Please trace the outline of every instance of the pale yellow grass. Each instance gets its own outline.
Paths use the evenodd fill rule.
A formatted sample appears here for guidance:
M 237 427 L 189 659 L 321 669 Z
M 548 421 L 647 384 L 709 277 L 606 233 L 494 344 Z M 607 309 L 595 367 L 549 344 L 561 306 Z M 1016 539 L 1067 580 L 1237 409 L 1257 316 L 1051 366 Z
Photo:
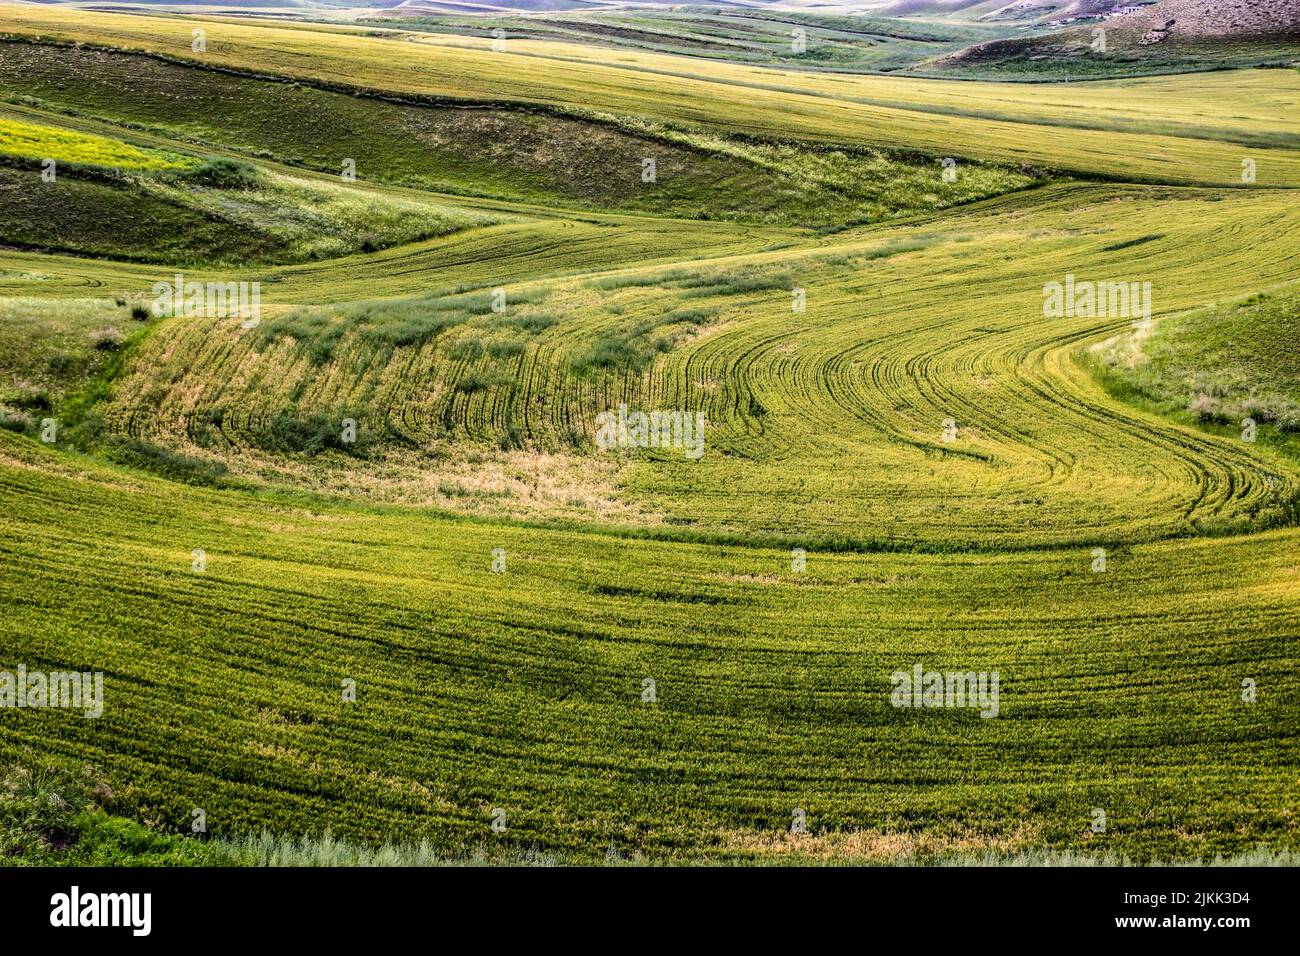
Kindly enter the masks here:
M 183 440 L 171 444 L 178 451 L 193 458 L 226 466 L 232 478 L 270 487 L 286 485 L 316 494 L 346 497 L 374 503 L 427 507 L 486 517 L 524 519 L 569 518 L 645 526 L 663 526 L 664 516 L 646 507 L 622 501 L 618 488 L 627 458 L 566 455 L 527 450 L 504 451 L 455 445 L 426 450 L 388 449 L 373 458 L 359 458 L 331 452 L 311 458 L 268 453 L 242 446 L 237 454 L 225 455 Z
M 1034 845 L 1038 837 L 1037 830 L 1025 823 L 1008 832 L 988 833 L 964 828 L 949 832 L 916 833 L 867 829 L 803 834 L 754 831 L 728 831 L 723 838 L 723 846 L 726 852 L 763 857 L 786 857 L 795 860 L 890 862 L 922 857 L 985 853 L 1012 853 Z

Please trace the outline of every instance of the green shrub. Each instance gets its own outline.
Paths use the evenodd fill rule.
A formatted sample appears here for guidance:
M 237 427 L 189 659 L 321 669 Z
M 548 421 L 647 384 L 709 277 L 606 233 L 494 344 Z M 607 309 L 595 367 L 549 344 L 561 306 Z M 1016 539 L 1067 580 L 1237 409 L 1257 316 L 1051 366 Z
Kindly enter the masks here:
M 676 284 L 683 289 L 691 290 L 688 294 L 694 296 L 731 296 L 778 289 L 788 289 L 791 285 L 791 277 L 782 275 L 764 276 L 730 274 L 693 277 L 680 281 Z
M 363 302 L 340 309 L 302 308 L 262 326 L 263 338 L 268 341 L 289 337 L 296 340 L 316 365 L 332 360 L 339 344 L 348 333 L 356 330 L 362 341 L 372 345 L 398 347 L 423 345 L 447 329 L 466 322 L 465 304 L 449 300 L 414 300 L 391 302 Z
M 8 400 L 8 404 L 17 409 L 32 411 L 46 412 L 52 409 L 52 399 L 50 393 L 45 389 L 33 386 L 19 388 L 16 394 Z
M 348 323 L 325 311 L 299 310 L 262 326 L 264 340 L 271 341 L 287 336 L 295 339 L 314 364 L 324 364 L 330 361 L 339 342 L 349 327 Z
M 0 856 L 11 857 L 38 856 L 51 850 L 62 850 L 77 840 L 76 816 L 94 806 L 94 797 L 111 797 L 111 791 L 96 782 L 93 770 L 88 767 L 78 774 L 52 767 L 41 767 L 34 770 L 23 766 L 8 768 L 0 782 Z
M 595 369 L 618 369 L 643 367 L 647 363 L 652 354 L 647 342 L 633 332 L 623 331 L 612 331 L 601 335 L 587 348 L 576 356 L 572 366 L 579 372 Z
M 503 451 L 508 451 L 522 449 L 524 446 L 524 439 L 522 434 L 514 423 L 508 423 L 497 440 L 497 447 Z
M 690 309 L 678 311 L 656 319 L 644 319 L 602 332 L 587 348 L 577 353 L 571 363 L 574 370 L 580 373 L 596 369 L 616 369 L 635 370 L 647 368 L 659 354 L 672 350 L 681 334 L 680 328 L 657 336 L 654 332 L 672 326 L 705 324 L 716 317 L 717 309 Z
M 344 419 L 361 420 L 357 413 L 340 413 L 336 414 L 316 413 L 299 418 L 285 409 L 276 413 L 265 427 L 249 436 L 250 443 L 265 450 L 280 453 L 299 453 L 314 457 L 327 450 L 341 451 L 356 457 L 365 457 L 368 452 L 369 438 L 363 430 L 358 427 L 355 441 L 344 441 Z
M 81 360 L 76 356 L 67 352 L 59 351 L 51 354 L 47 360 L 47 366 L 52 374 L 61 378 L 69 375 L 77 369 Z
M 121 330 L 114 327 L 108 327 L 91 332 L 91 341 L 94 348 L 100 351 L 116 351 L 120 349 L 125 338 Z
M 468 361 L 476 359 L 482 355 L 484 350 L 483 341 L 479 338 L 465 335 L 459 338 L 447 346 L 446 352 L 449 357 L 458 361 Z
M 718 315 L 718 309 L 696 308 L 676 311 L 670 314 L 664 319 L 664 324 L 678 324 L 703 325 L 713 321 Z
M 93 767 L 74 772 L 58 768 L 14 765 L 0 777 L 0 857 L 12 865 L 48 866 L 61 865 L 110 867 L 123 866 L 233 865 L 246 862 L 234 849 L 223 844 L 154 831 L 135 821 L 107 814 L 100 805 L 113 802 L 113 791 L 99 779 Z
M 447 329 L 463 323 L 466 319 L 463 315 L 442 311 L 419 313 L 403 310 L 395 310 L 375 316 L 362 333 L 362 338 L 370 342 L 381 343 L 397 347 L 423 345 Z
M 224 157 L 216 157 L 207 160 L 201 165 L 187 174 L 188 179 L 201 185 L 218 189 L 248 189 L 256 187 L 259 183 L 259 177 L 256 167 L 246 162 Z

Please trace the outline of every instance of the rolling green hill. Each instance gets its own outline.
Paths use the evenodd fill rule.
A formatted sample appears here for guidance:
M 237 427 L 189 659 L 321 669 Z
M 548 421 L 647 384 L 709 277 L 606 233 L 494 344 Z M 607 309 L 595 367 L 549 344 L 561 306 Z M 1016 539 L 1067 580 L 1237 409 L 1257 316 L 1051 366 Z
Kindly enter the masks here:
M 1148 331 L 1128 332 L 1098 344 L 1082 357 L 1101 372 L 1109 388 L 1129 400 L 1144 403 L 1165 414 L 1227 434 L 1240 435 L 1247 418 L 1256 422 L 1256 439 L 1277 444 L 1292 455 L 1300 453 L 1300 298 L 1291 287 L 1281 294 L 1259 294 L 1242 301 L 1196 310 L 1161 323 Z
M 1034 35 L 993 39 L 924 63 L 919 67 L 929 72 L 1003 78 L 1079 78 L 1270 66 L 1295 66 L 1300 60 L 1300 11 L 1287 0 L 1163 0 L 1142 4 L 1126 14 L 1103 16 L 1119 4 L 1076 3 L 1047 14 L 1068 24 L 1062 29 L 1048 31 L 1044 23 Z
M 14 6 L 4 33 L 22 37 L 123 47 L 208 66 L 312 82 L 324 87 L 417 98 L 424 102 L 500 103 L 597 112 L 721 134 L 914 152 L 938 159 L 950 157 L 1026 164 L 1130 181 L 1239 186 L 1244 139 L 1272 185 L 1300 186 L 1300 154 L 1284 108 L 1300 85 L 1300 73 L 1282 70 L 1262 77 L 1250 71 L 1197 82 L 1198 98 L 1187 97 L 1188 83 L 1159 79 L 1140 84 L 1097 85 L 1059 97 L 990 84 L 813 74 L 629 51 L 614 51 L 521 40 L 491 57 L 490 40 L 449 37 L 364 36 L 353 30 L 204 19 L 213 39 L 202 56 L 191 51 L 193 21 L 139 16 L 124 17 L 35 6 Z
M 499 11 L 494 15 L 457 16 L 453 14 L 431 15 L 398 7 L 378 14 L 370 21 L 381 27 L 483 37 L 501 29 L 507 38 L 523 38 L 634 49 L 746 63 L 771 64 L 820 70 L 889 71 L 909 67 L 980 41 L 1006 36 L 1013 31 L 1002 24 L 947 24 L 857 16 L 833 16 L 758 7 L 713 7 L 704 5 L 656 8 L 564 11 L 541 15 L 512 15 Z
M 524 451 L 587 454 L 600 412 L 618 406 L 698 410 L 708 420 L 711 455 L 695 463 L 669 451 L 625 462 L 619 477 L 659 523 L 717 533 L 747 532 L 809 540 L 838 536 L 866 547 L 958 547 L 1149 539 L 1231 522 L 1268 522 L 1300 486 L 1283 465 L 1255 468 L 1247 449 L 1169 432 L 1155 420 L 1131 417 L 1092 389 L 1086 409 L 1074 405 L 1084 382 L 1048 386 L 1071 369 L 1062 346 L 1129 325 L 1126 319 L 1053 319 L 1042 316 L 1042 284 L 1069 271 L 1109 277 L 1135 269 L 1132 243 L 1162 217 L 1173 216 L 1164 234 L 1142 245 L 1142 273 L 1159 293 L 1156 315 L 1169 314 L 1230 290 L 1279 285 L 1292 277 L 1288 241 L 1297 210 L 1291 196 L 1064 187 L 976 207 L 934 223 L 836 237 L 835 246 L 776 251 L 577 279 L 503 285 L 507 311 L 492 313 L 488 291 L 376 304 L 314 306 L 289 312 L 250 334 L 228 319 L 174 322 L 151 337 L 104 414 L 109 430 L 209 453 L 235 468 L 275 468 L 246 453 L 267 446 L 266 430 L 282 417 L 355 418 L 375 453 L 392 448 L 354 480 L 386 498 L 431 493 L 429 464 L 402 464 L 408 448 L 440 449 L 438 504 L 496 484 L 465 463 L 465 448 L 494 448 L 502 471 Z M 572 514 L 565 501 L 488 497 L 477 509 Z M 1232 222 L 1254 238 L 1222 252 L 1213 276 L 1201 268 L 1202 256 Z M 1122 200 L 1132 222 L 1110 224 L 1103 212 Z M 791 312 L 794 288 L 806 291 L 806 312 Z M 959 424 L 956 441 L 940 440 L 946 418 Z M 603 482 L 582 490 L 602 499 L 616 492 Z M 357 466 L 348 460 L 336 481 L 346 488 Z M 845 464 L 872 460 L 866 475 Z
M 461 208 L 368 193 L 363 189 L 262 171 L 253 165 L 223 157 L 205 158 L 138 148 L 127 142 L 45 124 L 23 122 L 0 115 L 0 225 L 7 244 L 15 247 L 174 265 L 286 263 L 315 260 L 420 241 L 502 220 Z M 47 160 L 55 180 L 48 183 L 40 174 Z M 57 123 L 60 118 L 46 115 L 47 124 Z
M 1268 843 L 1294 847 L 1295 643 L 1295 532 L 1144 545 L 1116 551 L 1108 574 L 1093 575 L 1087 548 L 982 556 L 812 554 L 805 574 L 792 573 L 789 550 L 658 542 L 196 491 L 66 458 L 0 435 L 5 493 L 3 588 L 9 655 L 38 664 L 104 668 L 107 704 L 99 722 L 61 711 L 33 711 L 2 734 L 0 756 L 20 760 L 23 746 L 66 762 L 98 762 L 118 795 L 114 808 L 180 830 L 201 807 L 213 833 L 324 831 L 363 840 L 428 838 L 450 851 L 494 845 L 547 848 L 591 860 L 611 847 L 663 857 L 797 855 L 884 858 L 918 844 L 942 850 L 1063 846 L 1189 856 Z M 986 721 L 967 711 L 901 712 L 889 707 L 889 674 L 920 659 L 928 666 L 999 670 L 1005 682 L 1001 717 Z M 788 834 L 793 807 L 808 809 L 812 834 L 805 842 Z M 1089 831 L 1091 809 L 1105 807 L 1112 824 L 1103 836 Z M 509 830 L 498 838 L 488 827 L 493 807 L 506 809 Z M 1253 707 L 1239 700 L 1244 676 L 1264 690 Z M 342 702 L 343 679 L 357 681 L 357 704 Z M 644 678 L 656 680 L 658 702 L 641 702 Z M 207 552 L 205 574 L 191 571 L 193 548 Z M 494 548 L 506 552 L 505 574 L 491 572 Z
M 217 73 L 136 55 L 29 43 L 0 43 L 0 90 L 17 102 L 82 114 L 237 151 L 254 159 L 270 159 L 336 174 L 348 158 L 363 181 L 394 183 L 447 193 L 580 208 L 621 209 L 696 218 L 832 226 L 952 205 L 1035 184 L 1042 176 L 1002 164 L 970 164 L 959 182 L 935 189 L 936 159 L 873 149 L 838 149 L 746 141 L 699 131 L 684 133 L 653 123 L 594 119 L 504 103 L 467 106 L 397 103 L 371 96 L 360 97 L 311 86 Z M 646 158 L 656 163 L 651 182 L 642 174 Z

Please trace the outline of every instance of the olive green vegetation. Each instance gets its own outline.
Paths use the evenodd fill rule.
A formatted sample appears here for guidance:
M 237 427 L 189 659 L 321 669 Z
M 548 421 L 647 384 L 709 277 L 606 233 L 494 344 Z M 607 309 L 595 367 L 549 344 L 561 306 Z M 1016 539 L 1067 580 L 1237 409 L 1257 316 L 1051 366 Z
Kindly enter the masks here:
M 1067 359 L 1074 345 L 1128 327 L 1128 318 L 1045 318 L 1042 285 L 1069 272 L 1099 279 L 1137 275 L 1152 283 L 1157 317 L 1178 312 L 1223 294 L 1280 285 L 1293 278 L 1291 242 L 1300 210 L 1292 193 L 1070 185 L 992 201 L 930 223 L 838 235 L 832 247 L 792 248 L 598 276 L 502 285 L 502 314 L 492 312 L 486 292 L 297 309 L 263 323 L 253 335 L 220 318 L 167 324 L 150 337 L 103 412 L 109 430 L 214 456 L 229 467 L 247 466 L 270 417 L 318 413 L 353 419 L 378 450 L 483 446 L 588 453 L 600 413 L 618 407 L 698 411 L 707 419 L 709 455 L 695 462 L 673 448 L 620 458 L 623 489 L 664 524 L 711 534 L 757 534 L 797 543 L 876 548 L 991 548 L 1129 543 L 1202 532 L 1266 528 L 1289 520 L 1300 485 L 1296 464 L 1264 457 L 1239 439 L 1201 435 L 1107 397 Z M 575 516 L 563 499 L 532 504 L 533 516 Z M 1220 239 L 1229 221 L 1244 232 L 1231 246 Z M 515 514 L 520 502 L 501 500 L 498 509 Z M 804 311 L 795 311 L 795 289 L 803 290 Z M 1216 270 L 1202 268 L 1212 249 Z
M 179 154 L 141 148 L 105 137 L 0 117 L 0 155 L 27 159 L 52 160 L 57 163 L 115 168 L 125 170 L 186 170 L 198 165 L 194 159 Z
M 1177 315 L 1144 331 L 1132 331 L 1100 343 L 1080 357 L 1099 371 L 1110 391 L 1176 419 L 1201 425 L 1220 434 L 1241 434 L 1249 419 L 1255 423 L 1255 439 L 1278 447 L 1292 455 L 1300 454 L 1300 295 L 1294 287 L 1282 294 L 1256 294 L 1246 299 Z
M 1296 544 L 1295 531 L 1117 547 L 1100 575 L 1087 548 L 982 555 L 809 554 L 807 572 L 795 573 L 788 550 L 631 539 L 383 510 L 248 498 L 121 472 L 0 434 L 5 511 L 1 581 L 6 657 L 34 668 L 105 671 L 105 712 L 97 721 L 60 709 L 6 714 L 0 757 L 17 760 L 24 746 L 65 764 L 96 762 L 117 796 L 116 812 L 185 832 L 193 807 L 204 807 L 212 834 L 325 832 L 366 842 L 428 840 L 450 854 L 489 845 L 545 849 L 582 859 L 605 854 L 762 856 L 798 852 L 889 856 L 900 833 L 945 850 L 1057 847 L 1183 858 L 1269 845 L 1294 848 Z M 891 672 L 924 666 L 1000 672 L 1001 714 L 987 721 L 971 710 L 899 710 L 889 706 Z M 812 834 L 805 844 L 787 834 L 793 807 L 808 809 Z M 494 808 L 506 810 L 508 830 L 498 838 L 489 829 Z M 1091 834 L 1091 810 L 1107 808 L 1108 832 Z M 1247 677 L 1261 690 L 1251 705 L 1240 694 Z M 645 678 L 656 681 L 657 701 L 642 702 Z M 193 549 L 206 551 L 205 573 L 193 572 Z M 504 549 L 505 573 L 491 571 L 495 548 Z M 344 700 L 344 681 L 356 681 L 356 703 Z
M 1273 35 L 1218 36 L 1184 36 L 1176 28 L 1158 43 L 1146 44 L 1139 42 L 1152 24 L 1130 25 L 1121 20 L 1097 21 L 1055 32 L 997 40 L 955 56 L 941 56 L 932 61 L 916 65 L 911 69 L 934 75 L 955 75 L 1002 80 L 1084 80 L 1120 76 L 1136 76 L 1196 71 L 1269 67 L 1293 67 L 1300 59 L 1300 40 L 1294 33 L 1280 32 Z M 1106 50 L 1095 50 L 1095 29 L 1105 26 Z
M 266 831 L 229 838 L 212 838 L 205 834 L 164 834 L 126 818 L 108 814 L 99 804 L 115 802 L 115 794 L 88 765 L 71 771 L 30 761 L 9 767 L 0 781 L 0 854 L 13 866 L 272 866 L 277 867 L 400 866 L 404 867 L 505 865 L 516 866 L 557 866 L 568 862 L 562 855 L 541 850 L 483 846 L 464 854 L 449 855 L 429 841 L 386 843 L 376 847 L 339 838 L 330 833 L 286 839 Z M 1131 866 L 1134 860 L 1111 853 L 1029 850 L 968 854 L 935 852 L 922 845 L 910 847 L 890 863 L 897 865 L 938 866 Z M 1214 866 L 1296 866 L 1295 853 L 1275 852 L 1264 846 L 1207 861 Z M 701 857 L 690 862 L 707 865 L 801 862 L 870 865 L 882 862 L 870 856 L 841 856 L 830 861 L 796 853 L 791 859 Z M 653 865 L 659 861 L 634 851 L 626 855 L 612 846 L 598 862 L 606 866 Z
M 80 392 L 86 381 L 96 378 L 119 351 L 136 324 L 149 318 L 147 310 L 137 309 L 134 315 L 126 299 L 69 299 L 57 303 L 41 299 L 0 298 L 0 340 L 4 377 L 0 379 L 0 427 L 36 434 L 41 421 L 62 405 L 70 390 Z
M 827 146 L 915 151 L 935 158 L 950 156 L 1061 169 L 1093 176 L 1164 183 L 1241 185 L 1242 142 L 1249 140 L 1264 184 L 1300 186 L 1300 155 L 1289 114 L 1300 79 L 1300 70 L 1246 71 L 1208 76 L 1192 84 L 1179 77 L 1024 92 L 1006 85 L 794 71 L 637 51 L 569 46 L 559 53 L 550 41 L 511 40 L 507 52 L 490 55 L 490 40 L 367 30 L 320 29 L 312 25 L 262 24 L 210 18 L 216 39 L 200 54 L 192 50 L 189 18 L 129 17 L 37 5 L 6 6 L 6 33 L 23 39 L 127 47 L 160 57 L 353 92 L 363 91 L 442 104 L 498 104 L 629 118 L 674 127 Z
M 810 71 L 875 72 L 989 78 L 1005 81 L 1076 80 L 1294 64 L 1300 56 L 1300 41 L 1285 33 L 1269 36 L 1185 37 L 1175 31 L 1157 45 L 1137 42 L 1147 29 L 1099 19 L 1066 28 L 1009 21 L 965 22 L 834 15 L 755 8 L 676 7 L 661 9 L 559 11 L 542 15 L 410 15 L 399 9 L 360 21 L 388 29 L 483 38 L 503 30 L 507 41 L 524 39 L 549 42 L 560 57 L 579 45 L 637 50 L 681 56 Z M 1093 48 L 1093 29 L 1105 25 L 1109 49 L 1099 52 Z M 794 30 L 802 30 L 802 44 L 795 44 Z
M 1285 100 L 1236 77 L 1197 77 L 1100 90 L 1126 131 L 1074 126 L 1072 91 L 972 84 L 960 117 L 933 111 L 946 86 L 882 78 L 856 91 L 912 103 L 869 134 L 911 148 L 983 130 L 1014 144 L 997 111 L 1020 109 L 1025 152 L 1048 169 L 1088 167 L 1103 182 L 1055 179 L 958 203 L 893 202 L 890 214 L 802 219 L 786 198 L 710 196 L 710 182 L 683 183 L 641 212 L 590 186 L 564 193 L 563 165 L 529 153 L 544 189 L 454 202 L 393 166 L 391 184 L 365 184 L 380 202 L 453 204 L 494 219 L 444 236 L 310 262 L 187 267 L 187 280 L 261 282 L 262 323 L 144 309 L 165 265 L 0 248 L 0 601 L 0 670 L 104 672 L 103 716 L 53 708 L 0 711 L 0 766 L 15 766 L 0 797 L 0 833 L 12 863 L 810 863 L 1295 862 L 1300 720 L 1300 463 L 1282 437 L 1296 394 L 1294 311 L 1300 199 L 1288 183 Z M 604 123 L 612 155 L 635 159 L 645 137 L 688 136 L 705 157 L 800 158 L 867 147 L 850 99 L 740 87 L 735 72 L 675 84 L 573 58 L 565 93 L 549 59 L 317 30 L 209 20 L 217 57 L 271 74 L 304 49 L 292 70 L 404 93 L 444 86 L 544 102 L 537 122 Z M 157 150 L 226 158 L 195 192 L 337 163 L 277 102 L 292 86 L 146 61 L 238 87 L 285 139 L 259 146 L 236 109 L 167 113 L 141 85 L 119 99 L 66 65 L 117 61 L 106 53 L 6 43 L 38 58 L 42 90 L 22 119 Z M 188 22 L 16 7 L 12 21 L 29 32 L 144 48 L 188 36 Z M 617 406 L 704 414 L 704 450 L 597 451 L 596 415 Z M 1045 316 L 1043 285 L 1065 279 L 1151 282 L 1154 330 L 1133 337 L 1131 316 Z M 999 713 L 891 706 L 894 672 L 924 670 L 999 673 Z M 323 128 L 365 128 L 357 106 L 457 113 L 444 104 L 394 104 L 303 85 Z M 1241 137 L 1266 139 L 1257 186 L 1240 183 Z M 1257 410 L 1261 440 L 1194 418 Z M 507 183 L 518 160 L 484 153 L 475 183 Z M 955 149 L 957 181 L 995 172 Z M 719 128 L 663 126 L 709 108 Z M 681 59 L 619 50 L 648 69 Z M 945 195 L 937 161 L 919 194 Z M 193 809 L 205 810 L 207 837 L 189 836 Z M 798 135 L 827 118 L 817 151 Z M 1140 132 L 1157 113 L 1175 134 Z M 549 112 L 582 99 L 592 116 Z M 55 442 L 39 441 L 43 418 L 58 423 Z
M 106 814 L 98 804 L 112 800 L 113 792 L 89 766 L 70 769 L 30 760 L 6 768 L 0 780 L 0 853 L 9 865 L 26 866 L 74 865 L 79 866 L 153 866 L 220 865 L 225 863 L 213 845 L 156 832 L 137 822 Z

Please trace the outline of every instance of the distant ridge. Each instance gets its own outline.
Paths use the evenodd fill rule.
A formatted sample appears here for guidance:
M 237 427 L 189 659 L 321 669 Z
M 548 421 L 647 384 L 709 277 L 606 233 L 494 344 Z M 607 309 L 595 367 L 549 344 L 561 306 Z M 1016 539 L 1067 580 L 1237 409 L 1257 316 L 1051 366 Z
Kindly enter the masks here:
M 1096 0 L 1081 0 L 1064 6 L 1046 19 L 1054 22 L 1071 17 L 1093 17 L 1088 22 L 1046 35 L 989 41 L 941 57 L 926 68 L 988 66 L 1083 56 L 1093 41 L 1093 31 L 1098 24 L 1105 25 L 1107 50 L 1135 57 L 1154 57 L 1191 44 L 1210 49 L 1235 41 L 1300 40 L 1300 0 L 1164 0 L 1121 15 L 1105 15 L 1124 5 Z

